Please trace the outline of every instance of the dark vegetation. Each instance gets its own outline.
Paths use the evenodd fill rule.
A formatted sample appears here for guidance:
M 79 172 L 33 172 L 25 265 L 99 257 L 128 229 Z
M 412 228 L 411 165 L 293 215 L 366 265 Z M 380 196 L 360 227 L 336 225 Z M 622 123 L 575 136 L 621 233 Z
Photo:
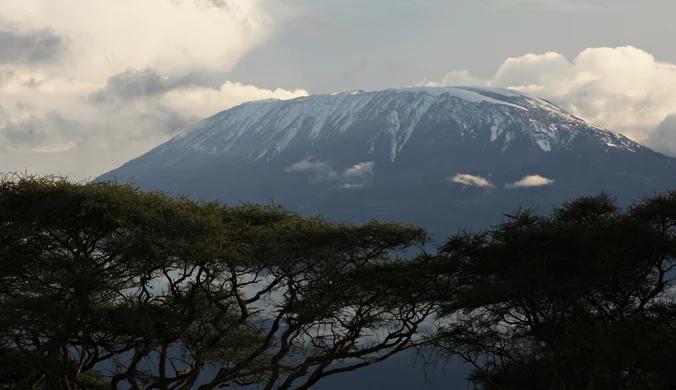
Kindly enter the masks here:
M 674 269 L 676 265 L 676 191 L 638 201 L 627 210 L 619 210 L 610 197 L 604 194 L 579 198 L 556 209 L 548 216 L 540 216 L 530 211 L 520 211 L 489 231 L 474 234 L 462 233 L 453 236 L 441 247 L 435 260 L 438 270 L 434 276 L 450 279 L 451 289 L 442 301 L 441 314 L 448 322 L 429 340 L 438 359 L 458 356 L 475 367 L 470 379 L 479 389 L 557 389 L 673 389 L 676 384 L 676 373 L 672 368 L 676 358 L 676 302 L 674 298 Z
M 676 303 L 672 297 L 676 249 L 676 191 L 642 199 L 626 210 L 618 208 L 607 194 L 579 198 L 542 216 L 529 209 L 506 216 L 505 222 L 484 232 L 455 234 L 434 253 L 427 252 L 428 233 L 415 226 L 373 221 L 359 226 L 300 216 L 273 205 L 230 206 L 171 197 L 161 192 L 143 192 L 127 184 L 103 183 L 77 184 L 55 177 L 6 175 L 0 185 L 0 383 L 11 389 L 211 389 L 255 384 L 264 389 L 308 389 L 324 377 L 375 364 L 405 350 L 413 350 L 435 364 L 459 357 L 473 367 L 469 380 L 477 389 L 672 389 L 676 381 Z

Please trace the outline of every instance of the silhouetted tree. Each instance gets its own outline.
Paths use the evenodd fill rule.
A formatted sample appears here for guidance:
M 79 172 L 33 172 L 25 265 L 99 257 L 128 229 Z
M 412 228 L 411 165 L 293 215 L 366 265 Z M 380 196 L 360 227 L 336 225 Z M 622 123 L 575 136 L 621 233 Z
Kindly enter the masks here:
M 0 381 L 9 388 L 70 389 L 118 388 L 122 385 L 150 389 L 192 389 L 206 389 L 255 383 L 266 389 L 306 389 L 324 377 L 371 365 L 407 348 L 416 339 L 420 325 L 435 307 L 433 300 L 410 283 L 398 283 L 415 265 L 396 254 L 421 245 L 428 239 L 425 231 L 408 225 L 370 222 L 359 226 L 328 222 L 321 218 L 304 218 L 275 206 L 246 205 L 235 207 L 171 197 L 161 192 L 143 192 L 127 184 L 101 183 L 75 184 L 61 178 L 7 175 L 0 182 Z
M 496 227 L 479 233 L 462 232 L 452 237 L 439 249 L 434 276 L 447 282 L 447 287 L 438 293 L 444 301 L 439 333 L 427 340 L 439 357 L 459 356 L 474 367 L 469 379 L 479 389 L 672 389 L 676 382 L 673 364 L 676 358 L 676 304 L 673 298 L 676 261 L 676 191 L 647 198 L 622 211 L 608 195 L 586 196 L 560 206 L 548 215 L 538 215 L 531 210 L 520 210 Z

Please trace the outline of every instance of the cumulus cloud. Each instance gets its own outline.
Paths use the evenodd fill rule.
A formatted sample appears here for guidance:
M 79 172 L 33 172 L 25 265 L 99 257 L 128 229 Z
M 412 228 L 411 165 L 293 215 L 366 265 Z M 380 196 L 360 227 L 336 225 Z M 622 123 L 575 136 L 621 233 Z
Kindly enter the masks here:
M 198 115 L 204 117 L 211 115 L 222 110 L 248 101 L 266 99 L 278 99 L 285 100 L 309 95 L 307 91 L 302 89 L 288 90 L 278 88 L 273 90 L 226 80 L 220 87 L 214 88 L 203 86 L 195 86 L 188 88 L 175 89 L 168 92 L 162 97 L 161 102 L 173 107 L 181 107 L 190 112 Z
M 676 114 L 676 64 L 659 61 L 652 55 L 635 47 L 625 46 L 612 48 L 608 47 L 590 48 L 584 50 L 571 60 L 558 53 L 528 54 L 523 56 L 506 59 L 492 79 L 480 80 L 463 71 L 450 72 L 441 82 L 424 82 L 433 85 L 454 85 L 469 84 L 511 88 L 545 98 L 591 123 L 623 134 L 634 140 L 672 155 L 676 155 L 676 134 L 671 135 L 662 128 L 660 137 L 651 135 L 667 116 Z M 658 138 L 672 146 L 665 148 L 664 143 L 657 143 Z M 669 137 L 675 137 L 674 142 L 665 140 Z
M 426 79 L 416 84 L 418 86 L 436 87 L 443 86 L 473 86 L 480 87 L 489 85 L 489 81 L 472 76 L 467 70 L 462 70 L 458 71 L 451 71 L 444 76 L 441 82 L 430 81 Z
M 513 183 L 509 183 L 505 184 L 505 188 L 510 189 L 523 188 L 534 187 L 538 187 L 552 184 L 556 181 L 546 178 L 539 175 L 530 175 L 526 176 L 518 181 Z
M 334 170 L 329 163 L 321 161 L 316 161 L 312 158 L 307 158 L 285 168 L 285 172 L 311 172 L 313 176 L 310 181 L 312 182 L 333 181 L 340 183 L 340 187 L 346 189 L 356 189 L 361 188 L 368 183 L 373 176 L 375 163 L 373 161 L 367 162 L 361 162 L 346 169 L 341 173 Z
M 0 142 L 3 152 L 0 157 L 3 170 L 28 170 L 35 173 L 59 173 L 78 179 L 95 176 L 114 168 L 160 144 L 198 120 L 247 101 L 271 98 L 285 99 L 308 95 L 304 90 L 266 89 L 217 78 L 234 67 L 248 51 L 267 40 L 279 26 L 294 17 L 293 10 L 274 0 L 102 0 L 94 2 L 86 0 L 3 0 L 0 22 Z M 19 106 L 30 102 L 30 110 Z
M 471 186 L 489 189 L 495 187 L 489 180 L 477 175 L 463 174 L 456 174 L 455 176 L 447 178 L 448 181 L 461 184 L 465 186 Z
M 339 176 L 328 163 L 319 161 L 314 161 L 311 157 L 306 159 L 302 160 L 295 163 L 290 166 L 285 168 L 285 172 L 313 172 L 316 176 L 314 180 L 318 181 L 337 178 Z
M 349 168 L 344 172 L 344 176 L 350 178 L 356 178 L 365 179 L 373 175 L 374 171 L 374 167 L 375 163 L 373 161 L 369 162 L 363 162 L 356 164 L 350 168 Z

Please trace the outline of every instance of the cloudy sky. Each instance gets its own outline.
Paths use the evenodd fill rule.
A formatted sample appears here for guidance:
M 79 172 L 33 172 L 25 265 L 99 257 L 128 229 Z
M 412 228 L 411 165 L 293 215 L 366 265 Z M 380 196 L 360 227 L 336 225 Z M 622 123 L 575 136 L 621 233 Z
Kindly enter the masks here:
M 97 176 L 151 149 L 197 120 L 249 100 L 265 98 L 291 98 L 308 94 L 417 85 L 487 85 L 519 89 L 551 100 L 592 123 L 620 133 L 668 154 L 676 155 L 676 51 L 672 42 L 676 32 L 676 0 L 355 0 L 0 0 L 0 171 L 27 170 L 32 173 L 58 173 L 80 180 Z

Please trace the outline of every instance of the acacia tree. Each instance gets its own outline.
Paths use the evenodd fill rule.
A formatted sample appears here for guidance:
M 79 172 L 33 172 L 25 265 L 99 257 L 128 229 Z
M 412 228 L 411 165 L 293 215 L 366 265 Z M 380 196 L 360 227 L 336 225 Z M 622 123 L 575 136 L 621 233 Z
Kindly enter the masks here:
M 672 367 L 676 352 L 676 302 L 673 295 L 676 260 L 676 191 L 640 200 L 626 210 L 619 209 L 607 194 L 583 197 L 563 205 L 548 215 L 537 215 L 531 210 L 521 210 L 493 229 L 477 233 L 462 232 L 450 238 L 439 250 L 434 275 L 447 281 L 440 332 L 427 340 L 439 358 L 459 356 L 473 367 L 469 380 L 479 389 L 671 389 L 676 380 Z
M 127 184 L 104 183 L 76 184 L 61 178 L 7 175 L 0 182 L 0 349 L 0 382 L 12 388 L 75 389 L 128 386 L 151 389 L 207 389 L 256 383 L 267 389 L 306 389 L 324 377 L 374 364 L 408 348 L 418 336 L 420 324 L 434 311 L 435 302 L 410 283 L 399 283 L 403 276 L 415 272 L 417 261 L 406 261 L 398 253 L 426 243 L 426 231 L 407 225 L 371 222 L 358 226 L 302 217 L 274 205 L 229 207 L 215 202 L 196 202 L 184 197 L 175 198 L 159 192 L 143 192 Z

